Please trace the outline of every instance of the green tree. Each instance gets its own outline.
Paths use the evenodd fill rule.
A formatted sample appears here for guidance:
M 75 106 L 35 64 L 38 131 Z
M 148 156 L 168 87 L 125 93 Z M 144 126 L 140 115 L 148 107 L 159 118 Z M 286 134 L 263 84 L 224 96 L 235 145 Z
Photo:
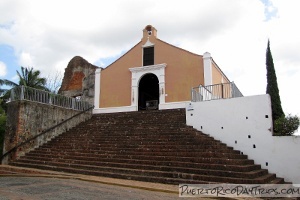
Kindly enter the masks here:
M 7 85 L 7 82 L 9 85 L 9 82 L 8 81 L 4 79 L 0 79 L 0 98 L 3 94 L 5 94 L 6 91 L 7 93 L 7 89 L 3 88 L 1 88 L 2 85 Z
M 39 77 L 41 72 L 39 70 L 35 70 L 32 68 L 27 68 L 21 67 L 21 71 L 20 73 L 17 69 L 17 73 L 19 80 L 18 84 L 14 82 L 6 79 L 0 79 L 0 86 L 5 85 L 12 87 L 21 86 L 25 86 L 43 90 L 49 91 L 49 90 L 46 86 L 47 81 L 46 78 Z M 7 93 L 7 89 L 0 88 L 0 95 L 3 94 Z
M 17 73 L 19 80 L 18 84 L 8 80 L 4 80 L 4 84 L 11 86 L 21 86 L 21 85 L 38 89 L 47 90 L 49 89 L 46 86 L 46 82 L 47 82 L 46 78 L 41 78 L 40 75 L 41 72 L 39 70 L 35 70 L 32 68 L 27 68 L 21 67 L 21 72 L 17 71 Z
M 266 54 L 266 59 L 267 79 L 267 84 L 266 93 L 270 95 L 271 99 L 272 114 L 273 120 L 274 121 L 284 116 L 284 113 L 282 109 L 281 103 L 278 86 L 277 81 L 276 73 L 275 70 L 272 56 L 270 48 L 270 41 L 268 41 L 267 49 Z

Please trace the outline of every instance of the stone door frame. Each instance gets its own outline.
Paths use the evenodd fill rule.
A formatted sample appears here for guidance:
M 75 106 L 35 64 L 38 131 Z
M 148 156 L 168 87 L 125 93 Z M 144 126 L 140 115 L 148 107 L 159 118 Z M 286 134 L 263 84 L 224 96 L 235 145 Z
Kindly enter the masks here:
M 138 111 L 138 103 L 139 93 L 138 95 L 139 90 L 138 89 L 141 78 L 145 75 L 151 73 L 157 76 L 157 77 L 159 81 L 159 110 L 161 104 L 165 104 L 165 70 L 166 64 L 164 63 L 162 64 L 161 64 L 146 66 L 131 68 L 128 69 L 131 71 L 132 76 L 131 77 L 131 107 L 134 107 L 134 110 Z

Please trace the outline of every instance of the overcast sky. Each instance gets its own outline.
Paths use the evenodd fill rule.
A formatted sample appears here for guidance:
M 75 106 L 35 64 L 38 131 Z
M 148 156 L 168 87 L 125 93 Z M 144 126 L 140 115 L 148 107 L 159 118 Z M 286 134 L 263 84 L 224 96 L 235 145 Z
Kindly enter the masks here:
M 153 0 L 149 1 L 141 0 L 19 0 L 0 0 L 0 79 L 6 79 L 15 80 L 16 71 L 22 66 L 40 70 L 44 76 L 59 71 L 63 72 L 71 58 L 77 55 L 81 56 L 91 63 L 104 68 L 141 40 L 143 27 L 151 23 L 158 31 L 158 38 L 172 44 L 201 55 L 206 51 L 210 52 L 215 61 L 231 81 L 235 82 L 245 96 L 264 94 L 266 89 L 266 75 L 265 56 L 268 38 L 271 43 L 271 48 L 278 80 L 282 104 L 285 113 L 300 114 L 300 107 L 298 103 L 300 96 L 300 30 L 299 25 L 300 11 L 300 0 Z

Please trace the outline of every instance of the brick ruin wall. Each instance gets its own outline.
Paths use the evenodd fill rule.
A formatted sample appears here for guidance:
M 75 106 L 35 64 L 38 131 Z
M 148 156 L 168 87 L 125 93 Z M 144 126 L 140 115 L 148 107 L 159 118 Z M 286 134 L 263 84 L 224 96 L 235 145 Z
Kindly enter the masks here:
M 91 64 L 81 57 L 79 56 L 75 56 L 75 57 L 71 59 L 66 69 L 65 70 L 64 77 L 62 83 L 62 85 L 58 92 L 59 94 L 70 97 L 76 97 L 80 96 L 82 101 L 86 101 L 93 105 L 94 103 L 94 89 L 95 75 L 95 71 L 98 67 Z

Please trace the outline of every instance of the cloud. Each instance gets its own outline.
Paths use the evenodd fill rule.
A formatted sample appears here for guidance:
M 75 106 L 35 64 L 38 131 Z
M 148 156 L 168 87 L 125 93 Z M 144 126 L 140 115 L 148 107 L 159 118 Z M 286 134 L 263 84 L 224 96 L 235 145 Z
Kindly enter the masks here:
M 128 49 L 137 43 L 142 36 L 142 29 L 148 24 L 152 24 L 157 28 L 162 39 L 165 38 L 168 42 L 177 43 L 183 46 L 190 41 L 195 41 L 204 44 L 216 37 L 230 31 L 231 28 L 236 26 L 242 18 L 241 15 L 245 16 L 249 7 L 254 5 L 249 0 L 246 6 L 234 0 L 230 0 L 226 2 L 222 2 L 214 0 L 205 3 L 200 1 L 192 0 L 187 3 L 180 1 L 154 1 L 150 4 L 145 4 L 145 2 L 132 0 L 126 2 L 119 0 L 103 2 L 90 0 L 86 1 L 70 1 L 66 0 L 62 1 L 49 1 L 25 0 L 23 4 L 18 4 L 14 1 L 7 1 L 5 8 L 12 10 L 6 14 L 6 21 L 9 25 L 9 29 L 2 29 L 0 33 L 3 37 L 3 42 L 6 41 L 15 47 L 18 56 L 21 60 L 23 52 L 30 53 L 34 67 L 45 69 L 54 66 L 61 68 L 65 66 L 56 66 L 63 60 L 69 60 L 76 55 L 81 55 L 91 62 L 95 62 L 101 58 L 113 57 L 123 51 Z
M 83 0 L 2 0 L 0 4 L 0 44 L 6 44 L 13 47 L 20 65 L 33 67 L 40 70 L 45 74 L 49 73 L 54 70 L 63 71 L 72 57 L 80 55 L 90 62 L 103 66 L 138 43 L 142 37 L 142 30 L 146 25 L 151 24 L 157 28 L 159 38 L 170 43 L 198 54 L 202 54 L 207 51 L 211 53 L 214 59 L 229 78 L 234 81 L 245 95 L 265 94 L 266 82 L 265 53 L 268 38 L 271 42 L 271 48 L 283 101 L 284 107 L 299 113 L 296 107 L 289 107 L 290 97 L 287 91 L 293 87 L 293 96 L 300 96 L 294 87 L 300 84 L 298 79 L 300 59 L 300 32 L 296 25 L 296 20 L 300 18 L 299 5 L 299 0 L 242 0 L 228 0 L 224 1 L 216 0 L 201 1 L 197 0 L 182 1 L 178 0 L 154 0 L 150 2 L 138 0 L 117 0 L 111 1 Z
M 1 61 L 0 62 L 0 77 L 4 77 L 7 73 L 7 68 L 5 63 Z
M 24 67 L 32 67 L 33 63 L 32 58 L 30 54 L 25 52 L 22 52 L 20 56 L 19 64 Z

